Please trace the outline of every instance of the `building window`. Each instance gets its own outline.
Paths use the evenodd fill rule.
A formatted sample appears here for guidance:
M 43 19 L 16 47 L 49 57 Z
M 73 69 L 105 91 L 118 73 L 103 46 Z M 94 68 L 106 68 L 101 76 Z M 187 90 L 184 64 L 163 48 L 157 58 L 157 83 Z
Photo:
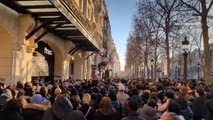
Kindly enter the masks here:
M 83 15 L 86 16 L 87 16 L 87 10 L 88 4 L 88 0 L 84 0 L 83 5 Z
M 87 17 L 90 21 L 91 16 L 91 12 L 89 8 L 87 10 Z
M 79 0 L 79 10 L 82 11 L 83 11 L 83 6 L 82 8 L 83 5 L 82 0 Z

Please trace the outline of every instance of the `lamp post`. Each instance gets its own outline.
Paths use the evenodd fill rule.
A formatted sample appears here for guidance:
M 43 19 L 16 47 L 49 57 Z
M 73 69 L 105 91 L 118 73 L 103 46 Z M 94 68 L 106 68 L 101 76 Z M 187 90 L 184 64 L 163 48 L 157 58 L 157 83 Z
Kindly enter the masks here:
M 198 61 L 197 65 L 197 69 L 198 79 L 200 78 L 200 63 Z
M 184 78 L 186 81 L 187 77 L 187 62 L 188 50 L 189 40 L 188 42 L 187 37 L 184 37 L 184 41 L 182 41 L 182 45 L 184 60 Z
M 176 72 L 176 76 L 175 76 L 177 80 L 178 78 L 178 67 L 176 66 L 175 68 Z
M 145 66 L 141 65 L 141 78 L 144 78 L 144 67 Z
M 153 79 L 153 67 L 154 59 L 152 58 L 150 62 L 151 62 L 151 79 Z

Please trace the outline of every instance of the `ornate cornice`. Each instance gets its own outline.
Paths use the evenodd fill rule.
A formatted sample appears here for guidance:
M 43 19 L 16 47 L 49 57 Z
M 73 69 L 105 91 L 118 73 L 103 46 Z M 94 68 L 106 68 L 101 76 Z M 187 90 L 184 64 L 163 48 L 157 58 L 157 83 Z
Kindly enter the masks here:
M 70 8 L 74 13 L 77 17 L 82 23 L 84 26 L 89 32 L 92 36 L 99 44 L 99 46 L 101 41 L 103 41 L 99 39 L 98 40 L 97 34 L 93 34 L 97 32 L 99 34 L 98 36 L 103 36 L 102 33 L 103 35 L 102 30 L 101 26 L 102 28 L 102 26 L 97 24 L 94 19 L 96 18 L 94 18 L 90 20 L 85 17 L 82 13 L 82 12 L 79 8 L 77 4 L 72 0 L 67 1 L 69 2 L 69 6 Z M 102 37 L 101 37 L 101 39 L 104 38 Z M 102 31 L 99 31 L 100 30 Z

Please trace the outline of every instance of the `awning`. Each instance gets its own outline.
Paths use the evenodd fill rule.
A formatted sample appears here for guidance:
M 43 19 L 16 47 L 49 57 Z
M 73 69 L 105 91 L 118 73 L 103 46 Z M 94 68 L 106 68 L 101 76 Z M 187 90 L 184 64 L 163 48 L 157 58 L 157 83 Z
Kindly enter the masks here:
M 65 40 L 70 40 L 77 44 L 79 46 L 81 46 L 81 49 L 89 51 L 98 51 L 100 50 L 100 46 L 99 46 L 97 41 L 93 37 L 81 22 L 74 13 L 69 7 L 66 2 L 65 2 L 61 0 L 1 0 L 2 3 L 19 13 L 26 14 L 30 14 L 37 20 L 38 20 L 44 24 L 41 26 L 47 30 L 47 32 L 40 36 L 38 39 L 42 38 L 46 33 L 51 32 Z M 31 35 L 37 31 L 35 29 L 31 34 Z M 38 27 L 37 30 L 39 30 Z M 30 36 L 29 34 L 28 37 Z

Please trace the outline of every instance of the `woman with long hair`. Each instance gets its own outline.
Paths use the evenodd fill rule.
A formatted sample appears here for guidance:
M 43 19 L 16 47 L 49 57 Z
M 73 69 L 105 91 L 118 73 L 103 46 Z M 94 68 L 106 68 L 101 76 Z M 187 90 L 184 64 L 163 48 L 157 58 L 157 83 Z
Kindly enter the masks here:
M 101 100 L 99 108 L 97 109 L 94 115 L 95 119 L 96 120 L 116 120 L 117 114 L 116 110 L 113 108 L 112 103 L 109 97 L 103 97 Z

